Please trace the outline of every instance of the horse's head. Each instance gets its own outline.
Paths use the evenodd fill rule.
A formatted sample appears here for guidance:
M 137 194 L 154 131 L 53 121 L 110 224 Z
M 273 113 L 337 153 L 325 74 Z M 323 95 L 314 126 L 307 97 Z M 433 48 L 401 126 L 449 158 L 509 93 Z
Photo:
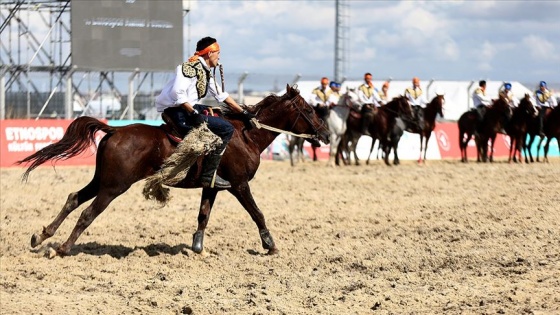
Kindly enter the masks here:
M 538 111 L 534 105 L 534 104 L 530 95 L 526 93 L 524 97 L 520 99 L 519 103 L 518 108 L 523 111 L 529 116 L 534 118 L 538 115 Z
M 320 145 L 319 140 L 327 144 L 329 143 L 329 139 L 330 133 L 327 127 L 321 118 L 317 114 L 311 105 L 308 104 L 295 87 L 291 87 L 287 84 L 286 89 L 286 103 L 288 104 L 288 108 L 292 110 L 295 117 L 290 131 L 295 133 L 304 134 L 309 134 L 313 135 L 313 138 L 307 140 L 316 145 Z
M 411 120 L 413 116 L 411 107 L 406 97 L 404 96 L 400 96 L 393 99 L 396 103 L 397 108 L 396 109 L 398 115 L 406 119 Z
M 350 88 L 343 94 L 342 94 L 337 105 L 340 106 L 344 106 L 352 108 L 353 107 L 359 104 L 359 97 L 355 89 L 350 89 Z
M 509 101 L 507 98 L 500 94 L 499 98 L 495 100 L 494 99 L 490 109 L 493 110 L 499 114 L 504 115 L 507 119 L 511 118 L 512 114 L 512 110 L 510 104 L 509 106 Z
M 436 95 L 432 100 L 428 106 L 433 106 L 438 114 L 443 118 L 444 116 L 444 110 L 445 98 L 443 93 L 437 92 L 436 91 Z

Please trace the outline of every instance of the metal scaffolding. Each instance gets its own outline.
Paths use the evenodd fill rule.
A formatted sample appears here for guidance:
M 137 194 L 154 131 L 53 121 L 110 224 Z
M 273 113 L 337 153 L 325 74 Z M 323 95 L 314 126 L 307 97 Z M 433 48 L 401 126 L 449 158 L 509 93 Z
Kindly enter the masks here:
M 119 104 L 111 108 L 103 118 L 120 119 L 132 119 L 145 117 L 144 113 L 153 103 L 155 87 L 154 80 L 165 83 L 169 74 L 161 72 L 143 72 L 139 71 L 125 72 L 116 72 L 109 69 L 105 71 L 79 71 L 72 66 L 71 49 L 70 0 L 2 0 L 0 7 L 0 79 L 0 119 L 72 118 L 84 114 L 95 116 L 88 112 L 93 104 Z M 190 11 L 186 9 L 184 16 Z
M 336 0 L 335 27 L 335 42 L 334 75 L 335 81 L 340 82 L 344 81 L 346 78 L 346 73 L 347 69 L 346 66 L 347 60 L 349 25 L 349 5 L 346 0 Z

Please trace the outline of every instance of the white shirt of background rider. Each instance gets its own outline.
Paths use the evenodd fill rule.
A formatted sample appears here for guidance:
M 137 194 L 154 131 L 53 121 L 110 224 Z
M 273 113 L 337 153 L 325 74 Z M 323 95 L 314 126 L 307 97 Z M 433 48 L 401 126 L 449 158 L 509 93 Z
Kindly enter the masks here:
M 340 99 L 340 94 L 338 91 L 334 91 L 333 89 L 333 91 L 329 96 L 327 103 L 329 106 L 333 106 L 337 105 Z
M 509 105 L 512 107 L 517 107 L 519 103 L 519 101 L 516 97 L 515 99 L 513 92 L 510 90 L 506 90 L 502 88 L 499 93 L 503 94 L 505 93 L 509 101 Z
M 552 95 L 548 89 L 543 90 L 545 91 L 539 90 L 538 89 L 535 93 L 534 101 L 537 106 L 553 108 L 557 106 L 557 103 L 555 98 L 554 95 Z
M 368 97 L 361 88 L 358 88 L 358 97 L 360 105 L 369 104 L 374 104 L 374 106 L 379 107 L 381 106 L 382 102 L 382 100 L 377 91 L 375 88 L 372 88 L 372 92 L 370 96 Z
M 479 105 L 483 105 L 487 106 L 491 105 L 492 101 L 490 97 L 486 95 L 484 90 L 483 90 L 479 86 L 473 93 L 472 97 L 473 103 L 472 103 L 474 108 L 478 107 Z
M 331 95 L 332 91 L 328 86 L 324 87 L 324 88 L 321 86 L 314 89 L 310 98 L 309 104 L 315 107 L 321 105 L 321 106 L 329 104 L 328 103 L 328 97 Z M 325 100 L 321 97 L 326 96 L 327 99 Z
M 184 76 L 182 70 L 182 64 L 177 65 L 175 77 L 166 84 L 162 90 L 161 94 L 155 99 L 157 111 L 162 112 L 169 107 L 174 107 L 186 103 L 194 105 L 200 103 L 196 87 L 197 77 L 189 78 Z M 223 92 L 220 87 L 216 84 L 215 79 L 211 74 L 208 85 L 208 91 L 206 96 L 210 95 L 216 99 L 220 104 L 230 95 L 226 92 Z M 202 57 L 198 57 L 204 67 L 208 70 L 210 70 L 206 63 Z
M 420 87 L 410 87 L 412 88 L 407 88 L 405 91 L 405 96 L 409 102 L 410 106 L 419 106 L 423 108 L 425 108 L 427 104 L 426 100 L 425 95 Z

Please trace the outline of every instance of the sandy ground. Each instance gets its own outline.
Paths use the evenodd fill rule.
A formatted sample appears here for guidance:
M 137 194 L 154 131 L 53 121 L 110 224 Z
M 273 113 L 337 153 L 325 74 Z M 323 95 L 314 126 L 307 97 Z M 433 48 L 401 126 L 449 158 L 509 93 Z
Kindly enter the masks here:
M 357 167 L 327 168 L 324 162 L 305 162 L 291 168 L 288 161 L 263 161 L 251 187 L 281 253 L 269 257 L 261 247 L 256 226 L 234 198 L 226 192 L 219 195 L 205 236 L 205 253 L 198 255 L 190 250 L 192 235 L 195 230 L 200 191 L 173 189 L 171 202 L 163 207 L 141 197 L 142 181 L 111 204 L 78 240 L 69 257 L 44 258 L 45 248 L 65 241 L 84 206 L 71 214 L 55 235 L 36 249 L 30 248 L 30 237 L 54 219 L 70 193 L 88 183 L 94 168 L 61 167 L 36 169 L 27 184 L 20 183 L 21 169 L 1 169 L 0 314 L 395 314 L 560 314 L 560 159 L 546 164 L 512 165 L 499 161 L 493 164 L 461 164 L 457 161 L 430 161 L 422 167 L 408 160 L 398 167 L 386 167 L 380 161 Z

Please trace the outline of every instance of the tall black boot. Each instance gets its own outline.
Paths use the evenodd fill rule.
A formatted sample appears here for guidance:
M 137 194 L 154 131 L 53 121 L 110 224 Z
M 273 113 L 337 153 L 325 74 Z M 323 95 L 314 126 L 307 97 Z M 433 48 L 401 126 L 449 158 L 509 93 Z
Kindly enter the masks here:
M 369 106 L 371 105 L 365 103 L 362 107 L 361 112 L 362 117 L 361 118 L 361 130 L 362 134 L 367 136 L 371 136 L 369 132 L 369 123 L 371 119 L 372 115 L 372 110 Z
M 546 108 L 541 107 L 538 114 L 538 122 L 539 136 L 542 137 L 544 136 L 544 117 L 546 113 Z
M 221 177 L 217 175 L 217 169 L 221 160 L 224 149 L 221 148 L 207 155 L 204 160 L 200 179 L 202 187 L 207 188 L 211 188 L 226 189 L 231 188 L 230 182 L 221 178 Z

